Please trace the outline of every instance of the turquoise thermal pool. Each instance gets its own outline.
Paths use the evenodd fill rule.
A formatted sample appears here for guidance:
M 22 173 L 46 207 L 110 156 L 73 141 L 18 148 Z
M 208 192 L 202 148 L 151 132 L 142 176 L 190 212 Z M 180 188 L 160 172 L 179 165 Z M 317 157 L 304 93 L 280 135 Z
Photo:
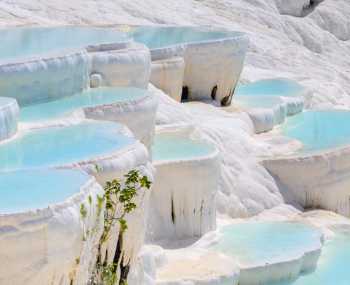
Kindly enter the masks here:
M 302 152 L 318 151 L 337 147 L 341 147 L 350 144 L 350 112 L 346 111 L 328 110 L 330 111 L 308 111 L 300 113 L 288 119 L 281 129 L 282 134 L 289 137 L 300 141 L 303 145 Z
M 350 233 L 345 233 L 337 232 L 334 238 L 326 242 L 322 250 L 322 253 L 318 262 L 318 265 L 314 272 L 306 274 L 301 275 L 298 279 L 294 281 L 286 282 L 279 283 L 279 285 L 335 285 L 333 284 L 342 285 L 349 285 L 350 273 L 348 264 L 350 259 Z M 269 284 L 272 285 L 277 285 L 275 284 Z
M 118 150 L 134 142 L 134 138 L 126 137 L 120 133 L 122 127 L 118 124 L 109 122 L 94 122 L 64 127 L 54 127 L 39 129 L 24 133 L 9 141 L 0 144 L 0 171 L 28 168 L 50 167 L 64 165 L 94 158 L 97 156 L 105 155 Z
M 283 100 L 278 97 L 270 96 L 264 96 L 258 99 L 261 99 L 257 101 L 256 97 L 250 96 L 237 96 L 236 98 L 235 96 L 235 100 L 241 107 L 248 108 L 269 108 L 267 109 L 273 108 L 276 106 L 283 104 Z
M 31 122 L 43 120 L 50 120 L 59 118 L 63 118 L 75 111 L 75 110 L 84 108 L 125 102 L 140 99 L 148 94 L 147 90 L 129 87 L 130 88 L 100 88 L 94 89 L 60 99 L 42 103 L 26 106 L 20 109 L 20 120 L 24 122 Z
M 278 79 L 271 79 L 261 80 L 246 84 L 239 84 L 235 91 L 235 98 L 241 97 L 252 96 L 277 96 L 290 97 L 299 96 L 304 89 L 305 88 L 298 83 L 288 79 L 276 78 Z
M 208 29 L 197 27 L 162 27 L 142 26 L 140 27 L 132 27 L 129 33 L 134 39 L 136 41 L 144 44 L 151 49 L 156 49 L 171 46 L 190 43 L 203 42 L 235 37 L 242 34 L 238 32 L 220 31 L 216 31 Z
M 41 209 L 47 207 L 48 205 L 62 202 L 73 195 L 79 192 L 82 186 L 90 179 L 88 175 L 81 171 L 77 170 L 49 170 L 39 169 L 37 170 L 22 170 L 10 172 L 0 172 L 0 192 L 1 196 L 0 203 L 0 214 L 6 214 L 22 212 L 30 210 Z
M 155 161 L 174 160 L 181 160 L 201 157 L 209 155 L 215 151 L 214 147 L 211 146 L 203 142 L 196 141 L 189 138 L 183 137 L 179 135 L 166 133 L 168 134 L 159 134 L 155 136 L 154 143 L 152 147 L 152 156 Z
M 301 223 L 279 222 L 253 222 L 251 223 L 242 223 L 225 226 L 220 230 L 218 243 L 214 247 L 214 249 L 231 256 L 236 257 L 241 265 L 250 265 L 278 263 L 292 257 L 302 256 L 307 249 L 314 248 L 314 245 L 320 242 L 321 237 L 321 233 L 314 228 Z
M 12 60 L 36 56 L 55 52 L 66 49 L 78 49 L 105 44 L 111 44 L 128 41 L 127 35 L 111 28 L 74 27 L 70 26 L 64 27 L 40 28 L 12 28 L 0 29 L 0 36 L 1 40 L 0 51 L 0 60 Z

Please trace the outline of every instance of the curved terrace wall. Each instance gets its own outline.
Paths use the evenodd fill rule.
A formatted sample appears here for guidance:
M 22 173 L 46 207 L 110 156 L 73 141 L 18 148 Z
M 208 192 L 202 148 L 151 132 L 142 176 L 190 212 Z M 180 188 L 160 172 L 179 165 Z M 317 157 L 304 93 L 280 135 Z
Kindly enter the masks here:
M 218 181 L 220 176 L 220 161 L 218 151 L 214 148 L 210 148 L 202 142 L 191 140 L 189 130 L 169 129 L 166 128 L 158 133 L 159 138 L 169 136 L 169 140 L 174 140 L 173 146 L 165 145 L 163 147 L 169 147 L 170 156 L 175 155 L 172 159 L 165 154 L 159 154 L 159 151 L 163 152 L 165 150 L 157 150 L 157 137 L 153 151 L 153 157 L 157 175 L 154 183 L 150 201 L 150 213 L 148 227 L 148 238 L 154 240 L 158 239 L 199 237 L 210 230 L 214 230 L 216 226 L 216 197 Z M 205 152 L 198 154 L 187 153 L 186 146 L 182 146 L 182 142 L 189 145 L 193 144 L 192 148 L 196 151 L 204 147 L 206 148 Z M 177 158 L 175 152 L 179 153 Z M 177 144 L 177 139 L 180 139 Z
M 185 64 L 184 79 L 181 87 L 185 88 L 185 99 L 193 100 L 210 99 L 214 99 L 222 105 L 229 105 L 231 100 L 242 69 L 246 50 L 248 45 L 248 39 L 244 34 L 218 30 L 219 31 L 197 27 L 137 27 L 131 28 L 130 34 L 134 37 L 134 39 L 147 45 L 150 49 L 153 61 L 168 59 L 175 57 L 183 57 Z M 163 85 L 164 92 L 172 88 L 168 85 Z M 154 83 L 157 85 L 157 79 Z

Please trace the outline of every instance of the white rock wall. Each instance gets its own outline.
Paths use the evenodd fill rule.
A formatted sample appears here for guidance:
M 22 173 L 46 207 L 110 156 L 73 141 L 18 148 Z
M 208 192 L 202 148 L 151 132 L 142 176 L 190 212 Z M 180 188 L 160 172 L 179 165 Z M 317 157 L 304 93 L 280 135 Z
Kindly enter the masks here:
M 350 215 L 350 206 L 348 186 L 350 179 L 350 148 L 341 148 L 341 149 L 326 151 L 305 156 L 302 155 L 282 158 L 267 159 L 262 162 L 271 174 L 275 176 L 278 182 L 281 183 L 281 187 L 292 196 L 287 198 L 292 202 L 296 203 L 306 208 L 320 208 L 333 211 L 349 217 Z
M 126 48 L 115 50 L 111 50 L 99 52 L 93 52 L 89 53 L 91 64 L 90 70 L 89 71 L 90 75 L 99 76 L 100 78 L 99 86 L 117 86 L 121 87 L 126 86 L 130 86 L 142 88 L 146 88 L 150 77 L 151 69 L 151 62 L 149 50 L 144 45 L 134 43 Z M 98 87 L 93 85 L 92 87 Z
M 220 165 L 221 161 L 218 152 L 215 151 L 202 157 L 170 161 L 155 161 L 156 175 L 150 200 L 149 216 L 148 223 L 147 236 L 148 240 L 167 239 L 174 240 L 201 236 L 207 232 L 216 228 L 216 197 L 221 169 Z
M 174 57 L 167 59 L 161 60 L 157 60 L 152 62 L 152 70 L 150 80 L 152 84 L 163 91 L 176 101 L 180 102 L 181 98 L 183 83 L 185 67 L 185 63 L 183 57 Z
M 22 62 L 6 63 L 0 62 L 0 96 L 5 96 L 15 98 L 20 106 L 30 104 L 41 101 L 52 100 L 77 93 L 88 87 L 89 81 L 88 74 L 89 60 L 86 52 L 80 51 L 57 55 L 34 59 Z

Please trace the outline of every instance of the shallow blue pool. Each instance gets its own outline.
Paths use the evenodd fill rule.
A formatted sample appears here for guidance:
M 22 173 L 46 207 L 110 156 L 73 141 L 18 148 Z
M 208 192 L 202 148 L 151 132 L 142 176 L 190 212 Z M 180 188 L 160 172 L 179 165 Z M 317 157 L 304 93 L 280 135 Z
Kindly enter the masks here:
M 119 124 L 108 122 L 96 122 L 92 123 L 87 123 L 66 127 L 53 127 L 35 130 L 26 133 L 14 139 L 0 145 L 0 171 L 17 169 L 56 166 L 77 162 L 84 160 L 91 159 L 97 156 L 104 155 L 118 150 L 134 142 L 134 139 L 121 135 L 119 131 L 121 127 Z
M 133 88 L 99 88 L 95 89 L 92 89 L 88 91 L 48 102 L 27 106 L 20 109 L 20 120 L 26 122 L 30 122 L 44 120 L 50 120 L 64 117 L 78 109 L 122 102 L 130 101 L 141 98 L 147 95 L 148 91 L 143 89 Z
M 277 285 L 350 285 L 350 272 L 349 268 L 350 252 L 350 233 L 340 233 L 338 232 L 335 237 L 335 238 L 325 243 L 324 247 L 323 247 L 321 256 L 319 260 L 318 265 L 315 271 L 311 273 L 300 276 L 297 280 L 288 282 L 280 283 Z M 276 285 L 275 283 L 270 285 Z
M 0 60 L 10 60 L 40 55 L 55 52 L 64 49 L 68 49 L 83 48 L 92 45 L 106 44 L 124 42 L 128 39 L 127 35 L 111 28 L 76 27 L 70 26 L 64 27 L 40 28 L 27 27 L 21 28 L 7 28 L 0 29 L 0 37 L 1 41 L 0 50 Z
M 239 97 L 240 96 L 283 96 L 288 97 L 299 96 L 304 89 L 304 87 L 294 81 L 288 79 L 279 78 L 275 79 L 271 79 L 261 80 L 246 84 L 239 84 L 235 91 L 235 96 Z
M 283 103 L 283 102 L 279 97 L 269 96 L 262 96 L 257 99 L 256 97 L 250 96 L 238 96 L 234 98 L 238 105 L 244 108 L 266 108 L 270 109 Z
M 131 28 L 130 34 L 134 39 L 136 41 L 144 44 L 151 49 L 161 48 L 174 45 L 199 42 L 222 39 L 242 35 L 238 32 L 220 31 L 215 31 L 199 27 L 162 27 L 142 26 L 140 27 Z
M 1 197 L 0 202 L 0 214 L 6 214 L 26 211 L 40 208 L 44 208 L 51 204 L 62 202 L 71 196 L 79 192 L 82 186 L 89 180 L 89 176 L 82 171 L 74 170 L 42 170 L 24 170 L 9 172 L 0 172 L 0 193 Z
M 320 241 L 320 232 L 314 228 L 300 223 L 278 222 L 253 222 L 251 223 L 243 223 L 235 224 L 223 227 L 220 231 L 222 235 L 219 239 L 219 243 L 214 246 L 214 250 L 218 250 L 225 254 L 230 255 L 238 259 L 240 264 L 256 264 L 277 262 L 281 260 L 286 256 L 299 256 L 304 253 L 304 249 L 313 248 L 313 245 Z
M 214 147 L 211 146 L 203 142 L 195 141 L 188 138 L 182 137 L 175 134 L 159 134 L 155 136 L 154 143 L 152 147 L 152 153 L 153 159 L 158 161 L 165 160 L 174 160 L 189 159 L 204 156 L 206 156 L 215 151 Z
M 284 135 L 300 141 L 303 143 L 303 147 L 302 151 L 307 152 L 314 151 L 318 151 L 331 148 L 344 146 L 350 144 L 350 112 L 331 110 L 329 111 L 307 111 L 288 118 L 286 122 L 282 127 L 281 131 Z

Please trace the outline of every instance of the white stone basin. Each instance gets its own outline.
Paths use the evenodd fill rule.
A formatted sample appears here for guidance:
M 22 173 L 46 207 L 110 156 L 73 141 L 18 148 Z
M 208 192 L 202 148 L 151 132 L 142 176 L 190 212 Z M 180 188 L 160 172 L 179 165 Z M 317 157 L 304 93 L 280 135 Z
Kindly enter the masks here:
M 94 178 L 79 170 L 21 170 L 13 172 L 0 172 L 1 196 L 0 209 L 0 257 L 7 265 L 0 268 L 0 284 L 28 284 L 32 285 L 59 284 L 68 284 L 73 281 L 79 284 L 86 284 L 88 276 L 90 263 L 96 251 L 94 246 L 98 237 L 100 219 L 97 215 L 96 200 L 96 194 L 101 195 L 103 190 Z M 83 220 L 80 214 L 80 203 L 85 203 L 88 210 L 88 216 Z M 95 235 L 86 235 L 83 242 L 84 230 L 96 227 Z M 91 197 L 91 203 L 88 202 L 88 197 Z M 78 265 L 77 260 L 81 260 Z
M 144 26 L 136 27 L 129 27 L 126 29 L 135 41 L 143 43 L 150 48 L 153 62 L 177 57 L 184 57 L 185 68 L 182 86 L 179 87 L 184 87 L 183 99 L 195 100 L 208 99 L 214 99 L 222 105 L 229 105 L 242 69 L 246 50 L 248 45 L 248 39 L 243 33 L 199 27 Z M 166 92 L 175 89 L 172 82 L 168 80 L 169 86 L 164 85 L 164 80 L 162 86 L 157 79 L 154 83 Z M 175 68 L 172 64 L 167 66 L 171 69 Z
M 288 119 L 286 123 L 281 129 L 282 135 L 298 140 L 302 143 L 302 148 L 290 155 L 264 159 L 263 164 L 268 170 L 287 190 L 290 196 L 288 199 L 299 204 L 304 207 L 320 207 L 337 212 L 346 216 L 350 216 L 350 209 L 348 185 L 350 181 L 349 169 L 350 169 L 350 129 L 347 122 L 350 117 L 350 112 L 333 110 L 329 111 L 308 111 L 295 116 Z
M 190 139 L 190 135 L 187 131 L 179 130 L 172 131 L 166 130 L 158 133 L 155 137 L 155 141 L 152 150 L 152 154 L 157 174 L 150 200 L 150 214 L 147 234 L 149 239 L 168 239 L 198 237 L 211 230 L 215 229 L 216 223 L 215 197 L 217 192 L 220 173 L 220 162 L 218 151 L 213 147 L 199 140 Z
M 102 87 L 88 90 L 84 92 L 54 100 L 22 107 L 20 111 L 20 122 L 32 125 L 53 124 L 57 121 L 63 120 L 66 121 L 73 120 L 77 118 L 88 118 L 97 120 L 112 121 L 118 122 L 127 126 L 139 140 L 149 147 L 153 139 L 155 115 L 158 103 L 154 95 L 148 90 L 130 87 Z
M 219 231 L 217 241 L 210 247 L 236 259 L 240 268 L 240 277 L 239 284 L 245 285 L 262 284 L 271 284 L 278 281 L 285 280 L 291 280 L 299 276 L 300 273 L 311 271 L 315 268 L 321 251 L 322 243 L 322 233 L 315 228 L 306 224 L 286 222 L 251 222 L 247 223 L 238 223 L 222 227 Z

